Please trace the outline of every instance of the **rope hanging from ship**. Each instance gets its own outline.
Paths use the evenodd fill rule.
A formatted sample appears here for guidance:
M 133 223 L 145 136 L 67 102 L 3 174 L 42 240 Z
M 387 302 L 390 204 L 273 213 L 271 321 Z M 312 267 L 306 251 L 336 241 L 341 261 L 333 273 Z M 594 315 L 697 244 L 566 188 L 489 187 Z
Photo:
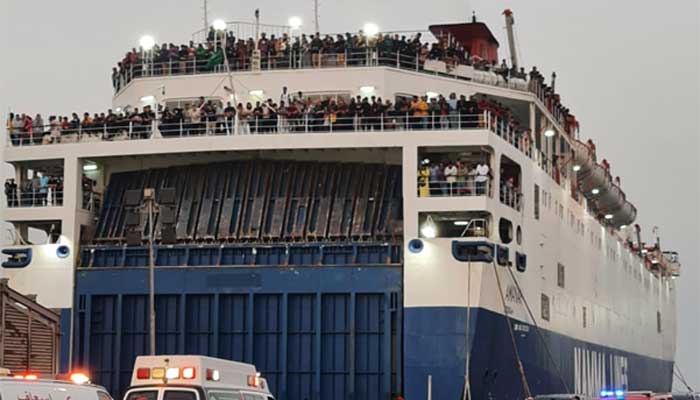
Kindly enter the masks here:
M 517 346 L 512 326 L 510 316 L 509 318 L 507 307 L 500 280 L 495 259 L 493 259 L 492 262 L 500 296 L 503 306 L 504 314 L 503 314 L 507 324 L 510 337 L 515 357 L 516 357 L 516 366 L 521 379 L 522 384 L 526 399 L 527 398 L 531 398 L 532 396 L 527 378 L 525 374 L 524 369 Z
M 539 338 L 544 346 L 549 359 L 556 368 L 557 374 L 567 394 L 571 392 L 563 377 L 560 365 L 555 361 L 550 349 L 543 337 L 541 330 L 532 312 L 528 302 L 524 295 L 520 285 L 517 280 L 515 275 L 510 267 L 508 267 L 508 272 L 518 291 L 520 297 L 523 301 L 526 309 L 532 321 Z

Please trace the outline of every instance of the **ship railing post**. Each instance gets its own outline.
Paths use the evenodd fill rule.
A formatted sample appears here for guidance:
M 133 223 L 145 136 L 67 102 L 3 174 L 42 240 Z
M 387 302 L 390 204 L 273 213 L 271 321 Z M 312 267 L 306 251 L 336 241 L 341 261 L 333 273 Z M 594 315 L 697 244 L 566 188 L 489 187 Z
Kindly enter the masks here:
M 197 61 L 196 54 L 193 58 L 193 64 L 192 68 L 193 74 L 196 74 L 197 65 Z
M 304 117 L 305 133 L 307 133 L 309 132 L 308 127 L 308 114 L 305 114 Z
M 417 52 L 416 54 L 415 63 L 416 67 L 415 70 L 418 71 L 419 71 L 419 61 L 420 63 L 419 54 L 421 53 Z
M 78 125 L 77 136 L 76 141 L 79 142 L 82 140 L 82 124 L 80 124 Z
M 106 125 L 107 124 L 103 124 L 103 126 L 101 132 L 102 140 L 105 140 L 107 138 Z
M 385 129 L 384 128 L 384 120 L 385 116 L 383 112 L 381 115 L 380 113 L 380 130 L 382 133 Z
M 259 134 L 259 126 L 258 122 L 259 120 L 258 116 L 256 116 L 255 121 L 255 126 L 254 130 L 255 134 Z
M 240 124 L 240 120 L 238 114 L 236 114 L 234 118 L 234 135 L 238 135 L 239 134 Z
M 346 67 L 347 69 L 348 63 L 348 51 L 346 48 L 344 51 L 345 54 L 344 59 L 344 67 Z
M 396 68 L 400 68 L 400 52 L 397 51 L 396 56 Z
M 128 133 L 128 137 L 131 138 L 133 133 L 133 122 L 131 121 L 129 122 Z

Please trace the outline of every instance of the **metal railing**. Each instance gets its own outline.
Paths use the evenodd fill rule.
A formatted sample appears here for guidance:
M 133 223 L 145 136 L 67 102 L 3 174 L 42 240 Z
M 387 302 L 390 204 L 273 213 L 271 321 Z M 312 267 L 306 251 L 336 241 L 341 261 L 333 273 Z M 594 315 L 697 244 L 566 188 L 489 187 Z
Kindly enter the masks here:
M 154 129 L 154 123 L 145 124 L 127 121 L 113 123 L 87 126 L 81 125 L 62 128 L 55 126 L 50 126 L 34 127 L 30 132 L 14 129 L 9 132 L 8 146 L 20 147 L 40 145 L 46 145 L 84 142 L 109 141 L 146 139 L 151 137 Z
M 54 207 L 63 205 L 63 191 L 52 187 L 48 187 L 46 188 L 40 188 L 36 190 L 28 191 L 12 191 L 6 194 L 7 208 L 32 207 Z
M 40 136 L 34 133 L 10 131 L 8 146 L 22 147 L 27 146 L 104 141 L 132 140 L 215 135 L 221 136 L 236 135 L 292 134 L 305 133 L 372 132 L 415 131 L 434 131 L 476 129 L 486 129 L 488 117 L 485 113 L 475 114 L 436 115 L 386 114 L 368 117 L 338 117 L 332 113 L 324 112 L 320 114 L 310 113 L 298 118 L 225 117 L 218 115 L 204 116 L 195 120 L 176 119 L 162 119 L 147 125 L 129 122 L 106 124 L 96 127 L 82 127 L 44 131 Z
M 455 181 L 449 181 L 429 180 L 424 177 L 419 177 L 417 187 L 419 197 L 456 197 L 479 196 L 491 196 L 490 181 L 477 182 L 474 175 L 462 176 L 458 175 Z
M 410 52 L 394 52 L 373 48 L 326 52 L 298 51 L 290 50 L 280 54 L 270 52 L 261 54 L 260 70 L 365 67 L 383 66 L 423 72 L 479 82 L 485 84 L 525 91 L 529 90 L 527 84 L 519 79 L 506 79 L 500 74 L 494 71 L 474 68 L 465 61 L 455 63 L 448 63 L 436 60 L 424 59 L 419 54 Z M 152 60 L 148 57 L 144 57 L 136 62 L 125 67 L 117 74 L 112 76 L 114 89 L 118 92 L 134 79 L 144 77 L 186 75 L 217 73 L 250 71 L 252 67 L 252 54 L 241 55 L 227 54 L 228 70 L 220 57 L 210 56 L 206 58 L 193 56 L 184 59 L 174 58 Z
M 506 205 L 518 211 L 521 211 L 522 193 L 516 188 L 512 186 L 506 184 L 502 184 L 500 188 L 499 198 L 501 203 Z

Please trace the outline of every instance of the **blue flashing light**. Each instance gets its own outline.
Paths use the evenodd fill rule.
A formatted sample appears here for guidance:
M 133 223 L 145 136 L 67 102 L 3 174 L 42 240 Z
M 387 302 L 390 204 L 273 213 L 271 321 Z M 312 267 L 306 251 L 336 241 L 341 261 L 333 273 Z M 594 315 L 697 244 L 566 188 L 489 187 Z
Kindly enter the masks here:
M 617 389 L 619 390 L 601 390 L 600 393 L 600 397 L 603 399 L 607 398 L 618 399 L 624 399 L 624 392 L 625 391 Z

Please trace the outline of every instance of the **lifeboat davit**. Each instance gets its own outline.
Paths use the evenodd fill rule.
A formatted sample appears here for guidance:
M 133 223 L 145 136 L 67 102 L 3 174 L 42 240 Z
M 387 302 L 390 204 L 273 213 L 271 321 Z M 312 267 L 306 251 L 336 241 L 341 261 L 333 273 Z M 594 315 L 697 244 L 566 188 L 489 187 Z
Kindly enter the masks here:
M 602 166 L 595 162 L 588 145 L 576 140 L 572 144 L 574 165 L 579 167 L 577 172 L 578 186 L 584 196 L 597 212 L 613 218 L 606 218 L 607 222 L 615 226 L 629 225 L 636 219 L 637 211 L 635 206 L 627 200 L 625 194 L 618 185 L 613 182 L 610 175 Z

